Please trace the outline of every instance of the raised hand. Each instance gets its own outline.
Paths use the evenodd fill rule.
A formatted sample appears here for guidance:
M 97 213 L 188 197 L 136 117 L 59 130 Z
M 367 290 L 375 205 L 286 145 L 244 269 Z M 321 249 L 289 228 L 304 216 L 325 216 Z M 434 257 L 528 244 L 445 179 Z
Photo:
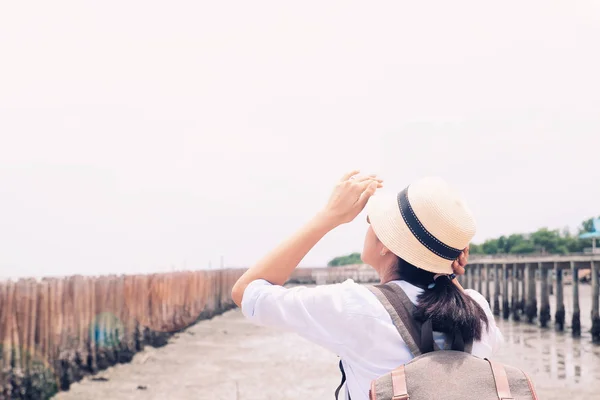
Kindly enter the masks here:
M 367 175 L 358 175 L 359 171 L 355 170 L 345 174 L 335 186 L 327 204 L 321 213 L 338 225 L 350 222 L 363 210 L 369 198 L 374 194 L 377 189 L 382 187 L 382 179 L 377 178 L 375 174 Z
M 465 273 L 465 267 L 468 263 L 469 251 L 469 247 L 467 246 L 452 264 L 453 273 L 456 275 L 464 275 Z

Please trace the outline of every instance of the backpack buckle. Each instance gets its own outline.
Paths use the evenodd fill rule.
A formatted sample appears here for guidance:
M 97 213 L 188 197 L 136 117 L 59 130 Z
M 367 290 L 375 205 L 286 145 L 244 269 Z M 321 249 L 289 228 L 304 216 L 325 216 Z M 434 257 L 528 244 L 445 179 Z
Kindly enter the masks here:
M 410 398 L 408 394 L 402 394 L 398 395 L 394 395 L 392 399 L 393 400 L 409 400 L 409 398 Z M 515 400 L 513 399 L 505 399 L 508 400 Z

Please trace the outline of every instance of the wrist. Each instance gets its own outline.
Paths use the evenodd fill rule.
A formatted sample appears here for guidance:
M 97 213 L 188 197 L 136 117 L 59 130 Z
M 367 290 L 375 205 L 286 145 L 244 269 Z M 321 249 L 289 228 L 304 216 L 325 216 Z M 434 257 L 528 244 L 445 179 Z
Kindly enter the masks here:
M 465 289 L 462 286 L 459 282 L 457 278 L 454 278 L 452 281 L 452 283 L 456 286 L 457 286 L 463 293 Z
M 324 211 L 320 211 L 313 217 L 312 222 L 318 227 L 325 230 L 329 231 L 334 229 L 341 224 L 339 219 Z

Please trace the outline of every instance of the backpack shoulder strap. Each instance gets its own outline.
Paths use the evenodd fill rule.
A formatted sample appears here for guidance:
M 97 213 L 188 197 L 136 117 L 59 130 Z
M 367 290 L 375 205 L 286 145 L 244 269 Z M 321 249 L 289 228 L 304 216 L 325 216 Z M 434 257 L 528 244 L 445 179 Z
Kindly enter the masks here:
M 489 358 L 484 359 L 488 362 L 491 368 L 495 383 L 496 387 L 497 394 L 499 399 L 504 400 L 512 400 L 513 398 L 511 394 L 509 383 L 506 371 L 503 365 L 499 363 L 490 360 Z
M 424 333 L 422 327 L 426 324 L 422 324 L 416 321 L 412 317 L 416 308 L 415 306 L 400 286 L 396 284 L 388 283 L 387 286 L 389 286 L 400 299 L 411 315 L 411 319 L 417 330 L 419 333 L 421 339 L 419 343 L 420 347 L 422 353 L 441 350 L 437 344 L 433 339 L 433 333 L 431 321 L 427 321 L 426 327 L 428 331 Z M 446 341 L 446 348 L 450 348 L 451 342 L 449 338 Z
M 414 312 L 416 307 L 415 306 L 404 291 L 399 285 L 391 283 L 387 283 L 385 286 L 390 288 L 396 295 L 410 314 L 412 316 Z
M 418 334 L 417 338 L 421 338 L 420 342 L 418 341 L 422 353 L 431 351 L 431 345 L 433 345 L 433 350 L 437 351 L 441 349 L 434 340 L 433 342 L 432 331 L 432 326 L 428 324 L 427 327 L 431 332 L 422 332 L 422 325 L 411 317 L 411 320 Z M 460 351 L 472 354 L 473 340 L 467 341 L 463 341 L 460 331 L 453 334 L 446 334 L 445 348 Z M 412 316 L 416 307 L 408 297 L 404 291 L 399 285 L 389 283 L 385 285 L 392 289 Z M 424 333 L 426 333 L 427 338 L 423 339 Z M 431 338 L 428 334 L 431 333 Z
M 425 324 L 426 331 L 422 331 L 422 324 L 414 319 L 413 315 L 416 307 L 415 306 L 400 286 L 392 283 L 383 285 L 377 285 L 369 288 L 373 291 L 372 288 L 379 289 L 382 293 L 384 298 L 382 302 L 382 296 L 376 295 L 382 303 L 390 315 L 396 327 L 407 344 L 410 348 L 409 344 L 402 333 L 402 330 L 407 330 L 411 335 L 416 346 L 419 351 L 416 354 L 411 348 L 411 351 L 415 357 L 428 352 L 442 350 L 433 339 L 433 334 L 431 321 Z M 455 349 L 452 336 L 446 338 L 445 348 L 451 348 Z M 466 345 L 464 351 L 461 347 L 460 351 L 471 352 L 472 343 Z M 400 318 L 396 319 L 393 312 L 390 314 L 389 305 L 393 309 Z M 401 322 L 405 329 L 399 328 L 397 322 Z M 407 312 L 402 313 L 403 309 Z
M 408 311 L 401 298 L 390 285 L 378 285 L 374 286 L 367 286 L 370 291 L 374 294 L 387 311 L 400 335 L 410 350 L 414 357 L 416 357 L 422 354 L 419 346 L 420 340 L 420 329 L 415 325 L 415 321 L 412 317 L 412 310 Z M 410 302 L 405 293 L 404 296 Z M 402 289 L 398 287 L 403 294 Z
M 335 399 L 338 400 L 339 400 L 339 394 L 343 386 L 346 381 L 346 377 L 345 372 L 343 368 L 342 360 L 340 358 L 339 364 L 339 368 L 342 375 L 341 381 L 339 385 L 335 391 Z M 350 400 L 349 394 L 348 395 L 348 399 L 346 400 Z

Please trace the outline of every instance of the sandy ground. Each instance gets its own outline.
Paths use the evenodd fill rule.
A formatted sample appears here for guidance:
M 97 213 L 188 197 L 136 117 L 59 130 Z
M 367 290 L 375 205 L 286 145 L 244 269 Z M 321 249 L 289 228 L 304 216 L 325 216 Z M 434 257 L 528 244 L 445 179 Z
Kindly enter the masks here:
M 56 395 L 55 400 L 207 399 L 240 399 L 244 400 L 257 399 L 331 399 L 340 377 L 337 367 L 337 357 L 296 335 L 255 326 L 244 320 L 238 309 L 208 321 L 204 321 L 173 337 L 170 344 L 159 349 L 149 348 L 136 355 L 132 363 L 116 366 L 72 385 L 70 391 Z M 569 334 L 556 333 L 551 329 L 542 330 L 538 327 L 524 323 L 517 324 L 506 321 L 498 321 L 507 342 L 497 357 L 502 362 L 522 368 L 530 374 L 539 392 L 540 399 L 552 400 L 565 399 L 600 399 L 600 347 L 592 345 L 588 333 L 581 339 L 572 339 Z M 100 377 L 107 381 L 97 381 Z

